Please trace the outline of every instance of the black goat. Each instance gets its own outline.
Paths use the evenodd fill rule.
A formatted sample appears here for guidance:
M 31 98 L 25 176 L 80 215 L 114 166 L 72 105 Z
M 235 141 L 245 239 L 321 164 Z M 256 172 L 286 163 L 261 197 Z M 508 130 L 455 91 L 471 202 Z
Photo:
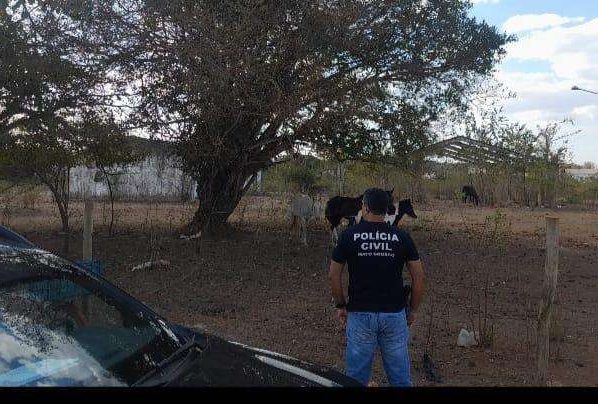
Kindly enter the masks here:
M 330 199 L 327 203 L 325 209 L 325 216 L 331 226 L 332 236 L 336 235 L 336 229 L 340 224 L 343 218 L 349 220 L 349 225 L 353 225 L 356 223 L 356 219 L 362 207 L 363 194 L 355 198 L 336 196 Z M 387 192 L 389 196 L 389 206 L 388 204 L 387 214 L 394 215 L 397 210 L 392 202 L 394 189 Z
M 397 214 L 392 223 L 392 226 L 397 226 L 400 221 L 405 214 L 413 218 L 418 218 L 414 210 L 410 199 L 406 199 L 399 201 Z

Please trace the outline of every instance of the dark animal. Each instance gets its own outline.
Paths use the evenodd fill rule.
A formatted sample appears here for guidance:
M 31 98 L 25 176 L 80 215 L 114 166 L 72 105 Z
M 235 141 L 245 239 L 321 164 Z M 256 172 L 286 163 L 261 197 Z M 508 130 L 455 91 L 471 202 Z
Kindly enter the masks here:
M 349 220 L 349 225 L 354 225 L 357 217 L 362 205 L 363 194 L 355 198 L 336 196 L 330 199 L 327 203 L 325 209 L 325 216 L 331 226 L 331 230 L 333 234 L 333 238 L 336 234 L 336 229 L 340 224 L 343 218 Z M 394 188 L 387 192 L 389 196 L 389 202 L 387 214 L 394 215 L 396 211 L 394 204 L 392 203 Z
M 475 203 L 476 206 L 479 205 L 479 197 L 474 187 L 470 185 L 464 185 L 462 189 L 463 199 L 463 203 L 467 203 L 469 201 Z
M 325 212 L 325 216 L 331 226 L 331 231 L 333 231 L 341 222 L 343 218 L 348 219 L 350 223 L 355 221 L 355 218 L 362 206 L 362 202 L 363 194 L 355 198 L 336 196 L 332 198 L 326 203 Z
M 413 218 L 418 218 L 414 210 L 410 199 L 400 200 L 398 206 L 398 210 L 396 216 L 392 222 L 392 226 L 397 226 L 400 221 L 405 214 Z
M 410 199 L 400 200 L 398 206 L 398 211 L 395 206 L 395 213 L 387 213 L 385 218 L 385 222 L 391 225 L 396 227 L 404 215 L 407 215 L 413 218 L 417 218 L 417 215 L 415 213 Z M 357 218 L 357 222 L 361 221 L 361 212 L 359 212 Z M 392 212 L 392 209 L 389 209 L 389 212 Z

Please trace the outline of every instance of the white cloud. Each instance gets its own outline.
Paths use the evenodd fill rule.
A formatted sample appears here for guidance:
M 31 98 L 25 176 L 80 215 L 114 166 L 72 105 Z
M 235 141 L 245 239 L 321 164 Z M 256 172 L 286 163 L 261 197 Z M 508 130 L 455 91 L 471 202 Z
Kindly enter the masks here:
M 583 132 L 574 138 L 571 143 L 575 161 L 580 162 L 591 160 L 598 162 L 598 95 L 571 91 L 571 87 L 575 85 L 592 90 L 598 91 L 598 19 L 586 20 L 557 16 L 555 17 L 529 18 L 525 21 L 512 18 L 504 25 L 510 27 L 510 33 L 520 30 L 519 41 L 508 45 L 505 63 L 495 76 L 518 94 L 516 99 L 507 102 L 506 111 L 511 119 L 521 121 L 533 126 L 551 121 L 572 117 Z
M 507 60 L 532 61 L 544 61 L 550 63 L 553 71 L 559 78 L 574 80 L 598 80 L 598 33 L 598 18 L 569 27 L 557 27 L 534 31 L 522 36 L 517 42 L 510 44 L 507 48 Z
M 572 117 L 579 119 L 588 119 L 594 121 L 598 116 L 598 105 L 585 105 L 583 106 L 575 107 L 572 111 Z
M 586 20 L 584 17 L 577 17 L 573 18 L 565 17 L 555 14 L 527 14 L 523 15 L 516 15 L 509 18 L 503 25 L 504 30 L 510 33 L 516 33 L 561 26 L 572 23 L 580 23 Z
M 517 98 L 508 101 L 505 105 L 505 111 L 511 120 L 528 124 L 531 128 L 553 121 L 557 121 L 566 118 L 572 118 L 576 124 L 576 128 L 582 131 L 581 135 L 576 135 L 571 141 L 570 145 L 573 152 L 574 161 L 581 163 L 585 161 L 593 161 L 598 162 L 598 96 L 571 91 L 571 86 L 569 82 L 561 79 L 552 72 L 541 73 L 503 72 L 497 73 L 497 78 L 517 93 Z

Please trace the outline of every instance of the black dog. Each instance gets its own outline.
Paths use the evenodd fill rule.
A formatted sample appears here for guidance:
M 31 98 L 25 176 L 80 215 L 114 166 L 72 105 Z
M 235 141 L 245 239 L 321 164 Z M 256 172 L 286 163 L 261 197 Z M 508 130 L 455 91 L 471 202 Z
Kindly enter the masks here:
M 467 203 L 469 201 L 474 202 L 476 206 L 479 205 L 479 197 L 476 190 L 473 186 L 469 185 L 465 185 L 462 189 L 463 199 L 463 203 Z

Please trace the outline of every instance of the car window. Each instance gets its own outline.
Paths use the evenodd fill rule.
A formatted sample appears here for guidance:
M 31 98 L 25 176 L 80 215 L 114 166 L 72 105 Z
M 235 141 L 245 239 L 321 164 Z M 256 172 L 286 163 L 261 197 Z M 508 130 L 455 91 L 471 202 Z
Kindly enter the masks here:
M 132 384 L 178 348 L 180 342 L 149 314 L 124 305 L 119 301 L 122 296 L 116 298 L 105 291 L 94 287 L 93 279 L 75 274 L 52 272 L 52 276 L 17 281 L 7 285 L 0 284 L 0 386 L 48 386 L 57 385 L 80 386 L 115 386 Z

